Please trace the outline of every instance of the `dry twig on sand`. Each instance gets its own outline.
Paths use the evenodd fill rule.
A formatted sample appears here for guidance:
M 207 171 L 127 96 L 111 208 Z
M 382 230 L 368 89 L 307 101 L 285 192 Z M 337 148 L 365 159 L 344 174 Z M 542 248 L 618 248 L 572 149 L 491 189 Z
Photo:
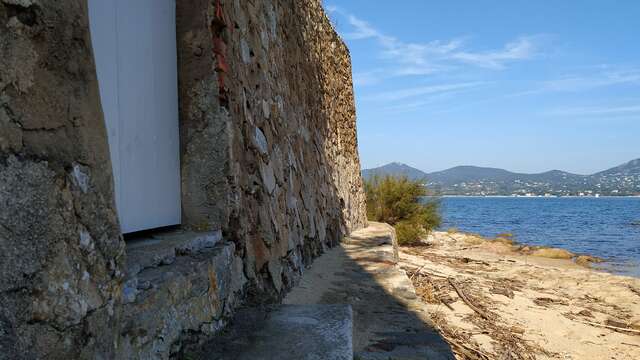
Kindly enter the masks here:
M 406 266 L 402 268 L 409 272 L 414 274 L 410 275 L 410 280 L 411 280 L 417 275 L 430 276 L 438 278 L 449 279 L 449 276 L 443 274 L 439 274 L 423 270 L 424 268 L 427 264 L 424 264 L 424 265 L 418 268 L 413 268 Z
M 466 330 L 452 328 L 447 322 L 446 318 L 436 314 L 430 316 L 442 336 L 450 345 L 458 359 L 473 360 L 497 359 L 504 360 L 532 360 L 536 358 L 534 354 L 538 353 L 550 357 L 555 355 L 534 344 L 529 344 L 521 337 L 525 330 L 516 331 L 511 324 L 503 324 L 499 316 L 475 304 L 481 299 L 474 299 L 467 295 L 468 290 L 464 290 L 460 283 L 450 276 L 440 273 L 434 273 L 426 270 L 424 266 L 406 268 L 416 289 L 424 302 L 432 304 L 435 299 L 443 304 L 449 305 L 442 297 L 444 291 L 449 292 L 452 287 L 460 299 L 479 316 L 471 319 L 472 323 L 484 334 L 491 338 L 495 345 L 493 352 L 489 353 L 484 352 L 481 346 L 474 341 Z M 449 259 L 438 259 L 430 260 L 437 264 L 441 262 L 453 264 Z M 447 305 L 454 313 L 455 309 Z M 424 255 L 414 254 L 424 258 Z M 492 301 L 488 297 L 486 301 Z
M 634 293 L 639 296 L 640 296 L 640 290 L 630 285 L 628 285 L 628 288 Z
M 562 314 L 569 319 L 583 324 L 609 329 L 618 332 L 625 333 L 629 333 L 636 334 L 640 335 L 640 330 L 637 330 L 629 328 L 625 328 L 614 326 L 583 320 L 578 319 L 573 316 L 570 314 Z
M 443 334 L 441 334 L 446 341 L 453 347 L 455 352 L 465 356 L 465 359 L 476 360 L 486 360 L 493 359 L 487 354 L 486 354 L 480 350 L 474 348 L 467 345 L 462 342 L 455 340 Z
M 423 266 L 416 271 L 408 270 L 410 274 L 410 280 L 416 288 L 416 292 L 422 299 L 428 303 L 436 302 L 445 305 L 449 310 L 454 311 L 453 307 L 438 294 L 438 288 L 436 284 L 427 276 L 420 271 L 425 267 Z
M 480 315 L 483 319 L 490 319 L 486 312 L 477 307 L 466 295 L 460 287 L 455 281 L 455 280 L 448 276 L 435 274 L 426 272 L 423 274 L 446 279 L 447 279 L 458 295 L 471 309 Z M 425 266 L 424 264 L 422 267 L 418 268 L 418 270 L 411 275 L 410 280 L 414 280 L 413 279 L 415 275 L 423 275 L 422 270 Z M 439 299 L 442 303 L 446 305 L 449 309 L 454 310 L 450 305 Z
M 415 276 L 419 274 L 420 274 L 420 272 L 426 265 L 426 263 L 423 265 L 416 271 L 410 276 L 410 281 L 412 281 Z
M 483 311 L 474 304 L 473 304 L 462 290 L 458 284 L 453 279 L 449 278 L 448 280 L 451 285 L 462 300 L 474 311 L 479 314 L 482 318 L 487 319 L 489 319 L 489 316 Z

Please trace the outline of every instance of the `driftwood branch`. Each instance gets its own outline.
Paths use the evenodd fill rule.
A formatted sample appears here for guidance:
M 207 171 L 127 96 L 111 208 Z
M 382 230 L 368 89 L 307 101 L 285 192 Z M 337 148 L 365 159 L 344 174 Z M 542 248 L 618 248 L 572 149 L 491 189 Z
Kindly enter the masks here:
M 413 273 L 410 277 L 410 281 L 414 282 L 413 281 L 414 277 L 417 275 L 423 275 L 422 270 L 426 265 L 425 263 L 424 265 L 419 268 L 416 270 L 410 270 L 414 272 Z M 442 304 L 452 311 L 455 311 L 451 305 L 439 297 L 435 296 L 436 299 Z M 448 279 L 448 277 L 446 276 L 433 274 L 429 273 L 425 273 L 424 275 L 428 275 L 436 277 Z M 431 280 L 427 278 L 427 282 L 428 281 L 432 284 Z
M 441 335 L 448 343 L 454 347 L 456 351 L 464 355 L 466 358 L 476 360 L 476 359 L 483 360 L 487 360 L 491 357 L 480 350 L 474 348 L 443 334 Z
M 577 319 L 574 317 L 568 317 L 572 320 L 580 323 L 597 327 L 605 328 L 619 332 L 623 332 L 635 334 L 640 334 L 640 330 L 631 329 L 627 328 L 623 328 L 609 325 L 599 323 L 583 320 Z
M 414 273 L 413 276 L 418 275 L 427 275 L 439 278 L 448 279 L 450 277 L 445 275 L 433 273 L 432 272 L 424 271 L 423 268 L 427 265 L 425 264 L 416 270 L 410 270 L 415 272 Z
M 621 344 L 630 346 L 639 347 L 640 347 L 640 345 L 628 343 L 625 342 L 621 342 Z
M 630 285 L 628 285 L 628 288 L 634 293 L 639 296 L 640 296 L 640 290 Z
M 449 304 L 450 303 L 445 302 L 442 298 L 436 297 L 439 302 L 446 306 L 449 310 L 454 311 L 456 310 Z
M 482 318 L 487 319 L 489 319 L 489 316 L 483 311 L 470 301 L 470 300 L 462 290 L 460 287 L 453 279 L 449 278 L 449 282 L 456 292 L 461 299 L 474 311 L 479 314 Z
M 435 274 L 430 272 L 423 271 L 424 265 L 415 271 L 411 278 L 416 275 L 426 275 L 439 278 L 447 279 L 458 295 L 471 309 L 480 315 L 483 319 L 489 319 L 489 316 L 483 311 L 473 304 L 470 300 L 455 281 L 451 277 L 444 275 Z M 438 300 L 446 306 L 453 311 L 455 310 L 447 303 L 438 298 Z

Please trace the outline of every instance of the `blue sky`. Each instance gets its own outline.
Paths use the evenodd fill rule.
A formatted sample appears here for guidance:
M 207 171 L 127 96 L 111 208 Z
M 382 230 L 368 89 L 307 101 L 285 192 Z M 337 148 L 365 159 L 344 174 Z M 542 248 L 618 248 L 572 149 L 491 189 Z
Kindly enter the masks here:
M 357 107 L 360 156 L 363 167 L 372 167 L 398 160 L 429 172 L 459 165 L 493 166 L 523 172 L 536 172 L 558 169 L 585 174 L 606 169 L 640 156 L 640 1 L 577 1 L 518 0 L 502 1 L 437 1 L 409 0 L 388 2 L 367 0 L 324 1 L 329 14 L 351 51 Z

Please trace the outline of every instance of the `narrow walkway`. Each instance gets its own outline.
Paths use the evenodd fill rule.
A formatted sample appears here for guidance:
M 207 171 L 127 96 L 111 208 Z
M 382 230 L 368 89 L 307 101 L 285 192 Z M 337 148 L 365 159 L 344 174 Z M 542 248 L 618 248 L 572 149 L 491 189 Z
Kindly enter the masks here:
M 355 232 L 339 246 L 329 251 L 314 261 L 313 265 L 305 274 L 300 284 L 284 300 L 284 304 L 350 304 L 353 309 L 353 344 L 355 359 L 369 360 L 380 359 L 455 359 L 449 346 L 432 326 L 423 311 L 424 307 L 418 299 L 412 284 L 404 271 L 396 265 L 392 243 L 392 230 L 388 225 L 371 222 L 369 227 Z

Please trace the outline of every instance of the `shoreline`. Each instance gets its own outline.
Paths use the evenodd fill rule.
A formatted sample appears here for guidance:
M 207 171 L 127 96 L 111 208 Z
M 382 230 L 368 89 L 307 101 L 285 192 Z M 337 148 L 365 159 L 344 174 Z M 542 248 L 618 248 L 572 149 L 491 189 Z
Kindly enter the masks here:
M 640 200 L 640 195 L 623 195 L 619 196 L 615 195 L 588 196 L 577 196 L 573 195 L 559 196 L 545 196 L 541 195 L 531 196 L 525 196 L 503 195 L 438 195 L 430 197 L 451 198 L 515 198 L 534 199 L 538 199 L 542 198 L 547 199 L 570 198 L 589 199 L 601 199 L 624 198 L 639 198 Z
M 408 273 L 420 298 L 425 305 L 425 310 L 442 333 L 469 346 L 480 354 L 495 354 L 514 353 L 514 359 L 594 359 L 611 358 L 612 353 L 615 359 L 640 359 L 640 278 L 616 274 L 582 266 L 571 260 L 528 255 L 515 251 L 503 242 L 480 240 L 473 235 L 438 231 L 431 234 L 422 246 L 400 248 L 400 264 Z
M 506 233 L 496 234 L 496 238 L 491 238 L 475 233 L 462 231 L 455 228 L 444 231 L 435 231 L 433 233 L 460 234 L 477 243 L 484 243 L 485 246 L 498 243 L 492 247 L 503 247 L 499 250 L 504 254 L 511 253 L 527 256 L 542 258 L 552 258 L 559 260 L 567 261 L 573 264 L 596 271 L 604 272 L 610 274 L 635 278 L 640 278 L 640 264 L 632 262 L 617 261 L 616 259 L 606 258 L 590 253 L 576 253 L 570 250 L 560 247 L 556 247 L 523 243 L 514 240 L 511 234 L 507 237 L 500 237 Z M 624 268 L 636 270 L 623 271 Z

